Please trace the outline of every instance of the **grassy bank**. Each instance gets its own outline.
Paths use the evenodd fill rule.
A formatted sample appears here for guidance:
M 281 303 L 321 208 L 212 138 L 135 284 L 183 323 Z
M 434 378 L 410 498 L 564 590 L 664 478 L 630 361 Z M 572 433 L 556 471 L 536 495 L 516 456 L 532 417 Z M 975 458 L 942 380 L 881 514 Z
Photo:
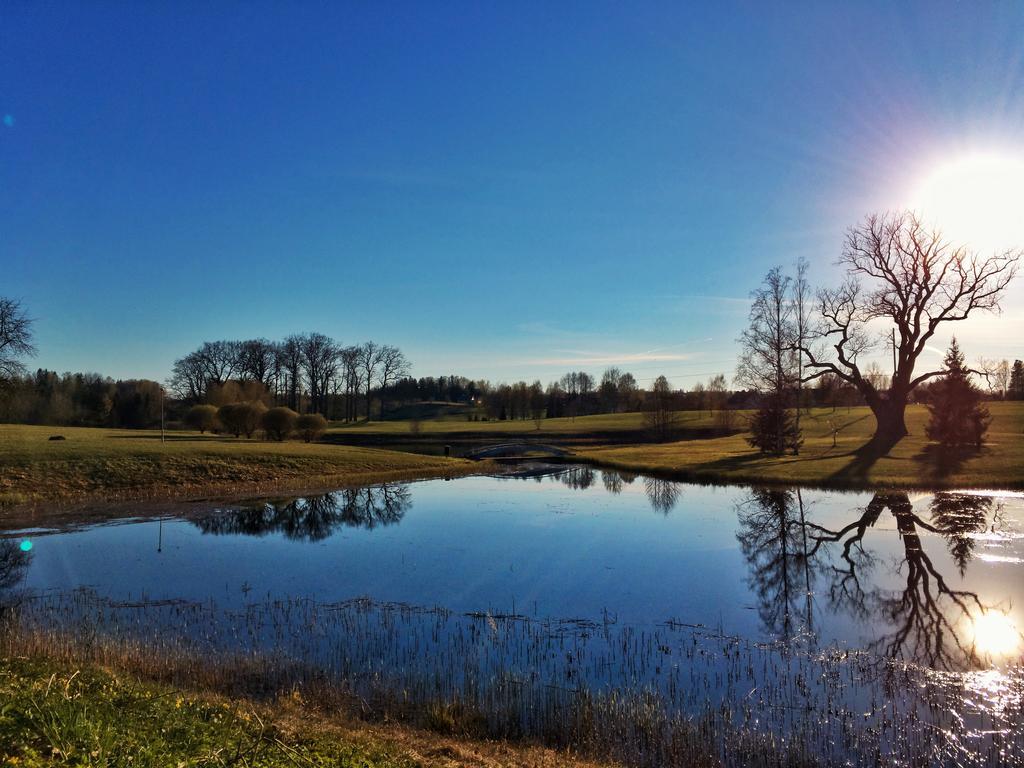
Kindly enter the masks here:
M 43 501 L 116 500 L 187 498 L 214 494 L 245 493 L 257 494 L 292 488 L 301 489 L 469 472 L 480 468 L 464 461 L 370 448 L 289 441 L 281 443 L 181 432 L 170 432 L 163 444 L 158 431 L 0 425 L 0 503 L 13 504 Z M 49 441 L 49 435 L 63 435 L 65 440 Z
M 883 457 L 868 450 L 875 420 L 867 408 L 816 409 L 802 419 L 805 443 L 799 456 L 764 457 L 749 447 L 742 433 L 718 436 L 711 413 L 679 413 L 679 441 L 651 443 L 638 413 L 541 420 L 476 422 L 450 420 L 374 422 L 332 426 L 322 444 L 276 443 L 175 431 L 161 444 L 158 432 L 0 425 L 0 504 L 88 500 L 180 499 L 232 494 L 257 494 L 480 471 L 480 465 L 406 450 L 439 452 L 444 444 L 467 447 L 516 439 L 567 445 L 585 460 L 625 470 L 710 482 L 774 482 L 848 488 L 895 486 L 1024 488 L 1024 402 L 989 403 L 993 418 L 986 445 L 978 454 L 952 459 L 938 455 L 923 435 L 928 411 L 921 405 L 908 410 L 909 435 Z M 64 441 L 48 441 L 51 434 L 65 435 Z M 737 412 L 740 426 L 747 414 Z
M 910 406 L 907 417 L 910 434 L 883 457 L 871 453 L 869 445 L 876 423 L 868 407 L 816 409 L 802 419 L 804 444 L 799 456 L 765 457 L 749 446 L 741 429 L 750 413 L 735 411 L 736 432 L 726 436 L 717 433 L 715 416 L 706 412 L 679 412 L 676 426 L 678 439 L 662 443 L 652 442 L 643 425 L 643 413 L 630 413 L 541 420 L 539 426 L 532 420 L 471 422 L 443 419 L 416 423 L 396 421 L 335 425 L 327 436 L 334 441 L 415 448 L 448 443 L 465 446 L 507 441 L 525 440 L 565 445 L 589 461 L 640 473 L 644 472 L 700 481 L 796 483 L 828 487 L 855 488 L 895 486 L 1024 488 L 1024 402 L 996 402 L 988 404 L 993 418 L 985 447 L 977 454 L 953 458 L 938 455 L 923 433 L 929 414 L 924 406 Z
M 338 768 L 405 768 L 443 766 L 592 766 L 551 750 L 461 739 L 393 725 L 384 728 L 335 716 L 330 718 L 306 705 L 300 694 L 284 697 L 272 704 L 191 691 L 142 680 L 94 666 L 71 665 L 44 658 L 19 658 L 0 659 L 0 765 L 18 766 L 85 765 L 132 765 L 140 768 L 174 766 L 244 766 L 270 768 L 305 766 L 334 766 Z
M 651 473 L 698 481 L 802 484 L 843 488 L 896 487 L 929 487 L 1024 488 L 1024 403 L 1001 402 L 988 404 L 993 418 L 985 446 L 980 452 L 958 457 L 941 456 L 923 435 L 929 412 L 924 406 L 910 406 L 907 417 L 910 434 L 883 456 L 871 451 L 869 444 L 876 422 L 867 407 L 836 410 L 817 409 L 802 418 L 804 443 L 799 456 L 766 457 L 751 449 L 742 434 L 698 440 L 579 449 L 580 456 L 603 465 L 639 473 Z

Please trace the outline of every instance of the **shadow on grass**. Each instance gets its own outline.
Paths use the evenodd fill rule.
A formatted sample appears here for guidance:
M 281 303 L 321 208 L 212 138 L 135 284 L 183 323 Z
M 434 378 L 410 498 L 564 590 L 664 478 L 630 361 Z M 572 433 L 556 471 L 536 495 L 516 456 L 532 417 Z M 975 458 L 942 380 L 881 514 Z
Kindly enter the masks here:
M 986 449 L 971 447 L 948 447 L 935 444 L 928 444 L 913 458 L 921 464 L 924 475 L 930 480 L 939 481 L 944 480 L 961 469 L 966 461 L 983 454 Z

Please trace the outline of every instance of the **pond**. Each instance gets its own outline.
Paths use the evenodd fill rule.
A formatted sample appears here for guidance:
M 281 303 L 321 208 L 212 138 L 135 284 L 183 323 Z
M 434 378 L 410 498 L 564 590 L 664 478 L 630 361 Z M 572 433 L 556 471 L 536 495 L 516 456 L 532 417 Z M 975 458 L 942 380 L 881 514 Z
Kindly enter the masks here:
M 220 506 L 182 504 L 176 515 L 152 519 L 141 506 L 125 519 L 59 531 L 6 531 L 0 546 L 0 587 L 17 599 L 30 626 L 201 649 L 266 654 L 344 681 L 365 697 L 398 690 L 411 702 L 464 695 L 529 736 L 551 712 L 550 691 L 654 696 L 666 723 L 677 717 L 762 732 L 817 759 L 869 764 L 926 756 L 935 763 L 1021 764 L 1022 640 L 1024 593 L 1024 494 L 1007 492 L 873 493 L 692 485 L 594 468 L 535 465 L 508 475 L 378 485 L 301 498 L 268 499 Z M 645 752 L 621 752 L 631 762 L 657 764 L 665 759 L 648 745 Z M 717 749 L 731 749 L 724 735 Z

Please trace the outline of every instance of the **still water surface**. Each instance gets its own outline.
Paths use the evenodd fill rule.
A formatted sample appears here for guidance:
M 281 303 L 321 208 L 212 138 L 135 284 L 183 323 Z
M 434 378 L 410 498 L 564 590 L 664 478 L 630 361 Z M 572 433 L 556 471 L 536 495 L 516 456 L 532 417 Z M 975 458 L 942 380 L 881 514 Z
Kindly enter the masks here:
M 972 707 L 1000 707 L 1001 727 L 1011 727 L 1021 708 L 1020 689 L 1007 684 L 1024 654 L 1024 495 L 1017 493 L 851 493 L 690 485 L 589 468 L 534 467 L 516 476 L 485 476 L 349 489 L 314 497 L 256 501 L 201 511 L 183 504 L 180 517 L 128 520 L 58 532 L 7 532 L 0 588 L 40 597 L 86 587 L 93 598 L 116 608 L 189 602 L 236 612 L 308 598 L 320 605 L 345 605 L 354 598 L 369 598 L 361 604 L 437 607 L 456 616 L 527 622 L 522 626 L 603 628 L 607 648 L 573 672 L 517 649 L 492 664 L 520 662 L 538 674 L 580 676 L 600 686 L 651 685 L 674 692 L 677 682 L 659 680 L 665 665 L 618 659 L 634 652 L 610 639 L 609 626 L 650 643 L 634 653 L 668 656 L 692 640 L 677 633 L 738 640 L 785 655 L 796 649 L 814 659 L 847 652 L 958 676 L 958 684 L 980 678 L 999 695 L 977 694 Z M 748 688 L 710 684 L 675 702 L 685 711 L 701 698 L 724 700 L 766 685 L 750 671 Z M 868 684 L 835 689 L 847 708 L 873 707 L 888 694 Z M 332 640 L 326 630 L 321 641 L 302 640 L 304 657 L 328 658 Z M 454 629 L 434 617 L 429 641 L 441 645 Z M 959 735 L 957 761 L 981 748 Z M 516 641 L 535 648 L 539 630 L 526 629 Z M 27 537 L 34 543 L 30 553 L 15 554 L 13 547 Z M 358 652 L 348 649 L 343 658 L 350 672 Z M 608 670 L 617 664 L 623 670 L 616 679 Z

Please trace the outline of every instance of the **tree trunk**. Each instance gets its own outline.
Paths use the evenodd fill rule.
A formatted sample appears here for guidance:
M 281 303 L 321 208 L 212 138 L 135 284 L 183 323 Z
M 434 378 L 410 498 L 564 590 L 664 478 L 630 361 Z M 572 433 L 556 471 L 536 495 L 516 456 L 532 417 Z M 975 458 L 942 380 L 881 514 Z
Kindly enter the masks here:
M 872 442 L 876 444 L 887 448 L 892 446 L 908 434 L 905 419 L 905 411 L 907 403 L 907 397 L 891 392 L 888 398 L 878 397 L 868 403 L 876 419 L 877 425 Z

